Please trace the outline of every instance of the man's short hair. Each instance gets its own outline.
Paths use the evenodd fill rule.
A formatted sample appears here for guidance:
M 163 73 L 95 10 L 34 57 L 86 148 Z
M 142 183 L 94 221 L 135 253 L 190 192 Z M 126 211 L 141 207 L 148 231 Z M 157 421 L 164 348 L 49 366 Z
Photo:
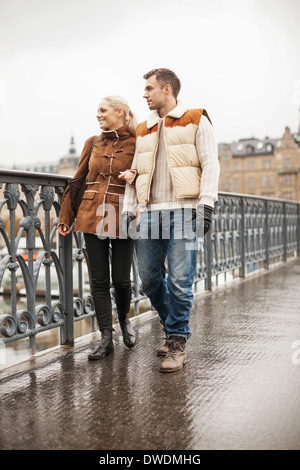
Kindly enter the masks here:
M 147 80 L 149 78 L 154 75 L 155 75 L 157 80 L 160 84 L 162 89 L 166 84 L 170 84 L 172 88 L 172 92 L 176 100 L 178 95 L 181 88 L 181 83 L 179 79 L 176 74 L 172 71 L 168 69 L 164 68 L 158 68 L 150 71 L 143 76 L 143 78 Z

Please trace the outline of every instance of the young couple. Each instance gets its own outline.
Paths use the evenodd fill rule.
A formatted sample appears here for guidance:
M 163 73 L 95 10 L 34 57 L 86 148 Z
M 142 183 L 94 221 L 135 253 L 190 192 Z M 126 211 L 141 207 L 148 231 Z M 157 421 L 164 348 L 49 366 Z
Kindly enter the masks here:
M 181 86 L 180 79 L 170 70 L 161 68 L 152 70 L 144 75 L 145 83 L 144 95 L 151 113 L 148 120 L 139 125 L 126 100 L 117 96 L 105 97 L 100 104 L 96 115 L 102 132 L 94 144 L 94 136 L 89 138 L 85 143 L 75 176 L 87 175 L 87 186 L 75 221 L 74 230 L 84 233 L 91 278 L 91 289 L 101 336 L 99 346 L 89 356 L 90 360 L 102 359 L 114 350 L 110 285 L 110 276 L 114 288 L 118 319 L 125 344 L 129 349 L 136 344 L 135 334 L 128 318 L 131 299 L 131 285 L 130 272 L 134 247 L 137 242 L 139 273 L 144 291 L 157 311 L 166 335 L 165 343 L 157 349 L 157 355 L 164 356 L 159 372 L 174 372 L 182 369 L 187 360 L 186 344 L 191 333 L 189 322 L 193 299 L 192 288 L 196 269 L 197 253 L 197 237 L 203 237 L 209 229 L 218 192 L 219 167 L 217 147 L 208 113 L 203 109 L 188 109 L 177 99 Z M 64 193 L 59 219 L 58 232 L 64 236 L 69 234 L 74 223 L 69 188 Z M 138 210 L 138 239 L 125 233 L 128 225 L 132 227 Z M 193 228 L 193 236 L 186 236 L 185 229 L 187 225 Z M 167 259 L 168 275 L 164 266 Z M 111 248 L 111 266 L 108 258 Z

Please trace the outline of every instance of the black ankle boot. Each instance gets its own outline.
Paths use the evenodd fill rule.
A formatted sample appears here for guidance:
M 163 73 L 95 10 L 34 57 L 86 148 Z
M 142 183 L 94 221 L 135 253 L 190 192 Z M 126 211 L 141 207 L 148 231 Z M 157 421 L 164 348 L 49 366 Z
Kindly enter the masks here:
M 99 345 L 93 352 L 89 354 L 88 359 L 92 360 L 96 360 L 104 358 L 104 357 L 113 352 L 114 348 L 113 337 L 112 339 L 113 334 L 113 330 L 109 329 L 105 329 L 101 330 L 101 340 Z
M 134 331 L 131 325 L 127 315 L 125 317 L 122 315 L 118 314 L 118 318 L 123 337 L 123 341 L 125 345 L 129 348 L 130 348 L 134 347 L 136 343 L 136 339 Z

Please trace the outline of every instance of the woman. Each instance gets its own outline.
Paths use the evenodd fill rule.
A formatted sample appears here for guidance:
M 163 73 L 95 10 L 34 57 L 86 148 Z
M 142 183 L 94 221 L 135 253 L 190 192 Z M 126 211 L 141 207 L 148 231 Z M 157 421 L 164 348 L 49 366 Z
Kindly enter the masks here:
M 102 359 L 114 350 L 112 319 L 112 309 L 110 291 L 110 274 L 109 251 L 111 246 L 111 270 L 112 282 L 115 292 L 115 297 L 118 318 L 125 345 L 130 348 L 135 345 L 135 335 L 128 317 L 131 300 L 131 287 L 130 272 L 135 241 L 125 236 L 122 230 L 122 202 L 124 195 L 126 183 L 118 178 L 119 174 L 131 166 L 135 149 L 135 131 L 137 122 L 126 100 L 117 96 L 110 96 L 103 99 L 98 108 L 97 117 L 102 132 L 93 147 L 94 136 L 86 140 L 74 179 L 86 174 L 87 185 L 75 221 L 74 230 L 84 233 L 90 271 L 91 292 L 93 297 L 98 324 L 101 332 L 101 340 L 99 346 L 88 357 L 92 360 Z M 59 218 L 58 231 L 63 237 L 70 232 L 73 220 L 70 195 L 68 187 L 64 194 Z

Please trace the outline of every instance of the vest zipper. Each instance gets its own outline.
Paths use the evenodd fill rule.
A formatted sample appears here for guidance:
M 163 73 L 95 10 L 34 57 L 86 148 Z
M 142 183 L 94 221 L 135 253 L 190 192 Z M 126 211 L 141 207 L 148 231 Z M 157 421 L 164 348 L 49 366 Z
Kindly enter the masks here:
M 164 133 L 163 137 L 165 145 L 166 155 L 167 159 L 167 163 L 168 167 L 172 182 L 175 199 L 177 197 L 176 194 L 176 188 L 174 183 L 173 174 L 170 164 L 169 153 L 169 149 L 167 143 L 166 135 L 165 130 L 165 126 L 164 129 Z

